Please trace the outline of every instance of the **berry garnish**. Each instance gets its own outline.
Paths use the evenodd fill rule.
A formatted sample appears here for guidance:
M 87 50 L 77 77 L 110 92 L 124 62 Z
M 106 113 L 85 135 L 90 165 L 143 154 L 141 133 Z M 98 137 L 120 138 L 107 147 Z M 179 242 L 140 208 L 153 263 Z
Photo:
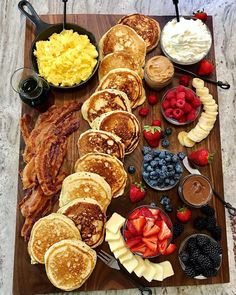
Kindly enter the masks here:
M 197 72 L 197 74 L 201 76 L 210 75 L 214 70 L 214 66 L 212 62 L 206 59 L 204 59 L 200 61 L 199 66 Z
M 191 216 L 191 212 L 189 208 L 185 207 L 183 207 L 177 210 L 177 217 L 179 220 L 180 221 L 184 223 L 188 222 L 189 221 Z
M 204 9 L 200 10 L 197 10 L 197 12 L 193 12 L 194 17 L 196 17 L 198 19 L 202 20 L 204 23 L 206 21 L 208 16 L 206 12 L 205 13 Z
M 152 126 L 157 126 L 161 127 L 162 124 L 160 120 L 153 120 L 152 122 Z
M 132 202 L 136 202 L 140 201 L 146 196 L 146 192 L 145 187 L 142 183 L 138 183 L 136 182 L 135 184 L 131 184 L 130 191 L 130 201 Z
M 170 136 L 172 133 L 172 128 L 171 127 L 167 127 L 164 132 L 164 133 L 166 136 Z
M 203 148 L 200 149 L 192 152 L 188 155 L 188 159 L 194 164 L 198 166 L 205 166 L 212 163 L 213 159 L 213 154 L 210 153 L 207 149 Z
M 190 79 L 188 75 L 183 75 L 181 76 L 180 76 L 179 80 L 179 84 L 180 84 L 186 87 L 189 86 Z
M 174 240 L 181 235 L 181 234 L 184 230 L 184 226 L 183 224 L 179 222 L 175 222 L 173 225 L 173 235 L 172 240 Z
M 146 117 L 148 115 L 149 111 L 150 110 L 146 107 L 143 107 L 139 109 L 139 115 L 143 117 Z
M 129 167 L 128 165 L 128 173 L 133 174 L 137 171 L 136 170 L 135 166 L 130 165 Z
M 161 127 L 157 126 L 144 126 L 143 134 L 146 140 L 151 147 L 158 147 L 160 141 L 161 133 Z
M 158 98 L 156 94 L 153 93 L 151 94 L 147 97 L 148 102 L 150 105 L 154 105 L 158 103 Z
M 162 138 L 161 144 L 163 148 L 168 148 L 170 143 L 169 144 L 169 140 L 165 138 L 163 140 Z

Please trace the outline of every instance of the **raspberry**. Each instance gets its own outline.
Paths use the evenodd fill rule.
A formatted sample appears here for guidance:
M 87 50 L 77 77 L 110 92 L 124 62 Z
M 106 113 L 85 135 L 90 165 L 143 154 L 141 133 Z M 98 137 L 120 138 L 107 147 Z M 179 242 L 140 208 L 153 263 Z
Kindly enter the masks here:
M 195 94 L 189 89 L 188 88 L 185 92 L 185 99 L 190 102 L 195 98 Z
M 158 100 L 158 98 L 156 94 L 150 94 L 147 98 L 148 102 L 150 105 L 154 105 L 157 104 Z
M 188 103 L 186 102 L 183 109 L 184 113 L 189 113 L 193 110 L 192 106 Z
M 171 90 L 167 92 L 169 93 L 166 94 L 166 99 L 169 100 L 176 97 L 176 93 L 175 90 Z
M 166 99 L 166 100 L 163 101 L 162 104 L 163 109 L 166 109 L 170 107 L 170 101 Z
M 185 75 L 181 75 L 183 76 L 180 76 L 179 80 L 179 84 L 185 86 L 186 88 L 189 84 L 190 80 L 189 76 Z
M 165 110 L 165 113 L 166 117 L 171 118 L 173 118 L 173 109 L 171 108 L 169 108 Z
M 187 116 L 187 120 L 190 121 L 194 121 L 196 118 L 196 114 L 195 110 L 192 110 Z
M 177 93 L 181 92 L 185 92 L 185 87 L 181 85 L 180 85 L 176 87 L 176 91 Z
M 176 108 L 173 112 L 173 117 L 178 120 L 179 118 L 183 116 L 184 113 L 183 110 L 177 108 L 177 110 Z
M 185 123 L 187 121 L 186 116 L 182 115 L 184 116 L 181 116 L 178 120 L 179 123 Z
M 181 99 L 177 99 L 176 104 L 177 107 L 181 109 L 184 109 L 185 103 L 185 101 Z M 178 94 L 177 95 L 178 97 Z
M 143 107 L 139 109 L 139 115 L 143 117 L 146 117 L 148 115 L 149 111 L 150 110 L 146 107 Z
M 185 100 L 185 96 L 186 96 L 185 92 L 179 92 L 176 94 L 176 98 L 177 100 L 181 99 Z
M 191 103 L 192 105 L 195 109 L 199 107 L 200 105 L 201 107 L 201 102 L 199 98 L 194 98 Z
M 170 105 L 173 109 L 176 105 L 176 99 L 174 98 L 173 97 L 170 101 Z

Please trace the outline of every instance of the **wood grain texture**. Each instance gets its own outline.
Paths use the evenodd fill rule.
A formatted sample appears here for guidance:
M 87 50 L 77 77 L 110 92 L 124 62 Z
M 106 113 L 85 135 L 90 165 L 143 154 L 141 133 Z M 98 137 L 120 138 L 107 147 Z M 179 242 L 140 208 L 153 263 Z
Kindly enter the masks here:
M 12 295 L 12 282 L 15 233 L 16 199 L 18 177 L 17 173 L 19 154 L 19 119 L 21 111 L 21 103 L 17 94 L 10 87 L 10 77 L 13 71 L 23 65 L 24 36 L 25 32 L 25 17 L 20 14 L 17 8 L 18 0 L 1 0 L 0 13 L 0 25 L 1 29 L 0 40 L 0 64 L 1 68 L 0 91 L 0 211 L 0 294 Z M 187 1 L 179 1 L 180 14 L 191 15 L 194 10 L 204 7 L 207 12 L 213 16 L 217 72 L 219 80 L 227 80 L 232 86 L 227 92 L 218 88 L 221 138 L 224 180 L 225 199 L 235 205 L 236 177 L 236 127 L 236 94 L 235 90 L 236 84 L 236 40 L 235 36 L 236 26 L 236 5 L 235 0 L 202 0 L 197 1 L 191 0 Z M 122 0 L 118 1 L 110 0 L 68 0 L 67 11 L 72 14 L 83 13 L 125 14 L 135 12 L 158 15 L 174 15 L 174 7 L 171 0 Z M 236 267 L 234 255 L 236 251 L 236 219 L 230 219 L 227 213 L 226 224 L 230 270 L 230 283 L 225 284 L 184 287 L 174 287 L 152 288 L 153 294 L 164 295 L 185 295 L 189 294 L 196 295 L 204 294 L 219 295 L 236 295 Z M 62 5 L 60 0 L 29 0 L 39 14 L 62 14 Z M 99 294 L 119 295 L 123 294 L 132 295 L 140 294 L 138 290 L 128 290 L 93 293 Z M 92 291 L 79 293 L 85 295 L 91 295 Z M 71 294 L 60 291 L 60 295 Z
M 17 212 L 16 234 L 15 253 L 14 278 L 13 295 L 28 295 L 42 293 L 57 292 L 58 290 L 54 288 L 48 280 L 42 265 L 31 265 L 27 250 L 27 245 L 20 236 L 20 231 L 23 223 L 23 219 L 18 209 Z M 196 280 L 187 278 L 181 269 L 178 261 L 177 252 L 167 258 L 171 261 L 175 272 L 175 275 L 161 283 L 155 281 L 151 283 L 142 280 L 143 284 L 149 286 L 176 286 L 210 284 L 225 283 L 229 282 L 229 274 L 227 250 L 227 241 L 225 227 L 225 215 L 222 205 L 218 200 L 214 198 L 212 203 L 216 211 L 218 224 L 223 228 L 223 236 L 221 244 L 223 248 L 223 263 L 218 275 L 213 278 L 205 280 Z M 86 291 L 99 290 L 129 289 L 133 287 L 132 283 L 120 272 L 110 269 L 98 260 L 95 270 L 87 281 L 80 289 Z M 217 121 L 214 128 L 209 137 L 197 146 L 200 147 L 205 147 L 215 151 L 215 157 L 218 159 L 209 167 L 205 167 L 201 170 L 203 174 L 210 178 L 216 190 L 223 196 L 223 180 L 221 160 L 221 153 L 219 129 L 219 120 Z M 140 144 L 136 150 L 130 155 L 125 158 L 125 169 L 130 165 L 135 165 L 137 169 L 136 176 L 129 176 L 128 182 L 124 196 L 114 199 L 108 209 L 108 218 L 115 211 L 127 217 L 128 212 L 138 205 L 129 203 L 128 191 L 130 183 L 134 181 L 135 177 L 141 178 L 140 168 L 142 164 L 142 146 L 146 144 L 141 135 Z M 86 27 L 89 31 L 93 32 L 98 40 L 110 27 L 116 23 L 119 18 L 117 15 L 68 15 L 68 21 Z M 94 91 L 98 84 L 97 75 L 82 89 L 70 91 L 52 91 L 52 101 L 56 104 L 61 104 L 67 101 L 76 100 L 85 101 Z M 69 141 L 67 154 L 68 172 L 72 174 L 74 165 L 78 157 L 78 153 L 76 145 L 77 140 L 80 134 L 89 128 L 89 124 L 81 118 L 81 124 L 79 130 L 72 135 Z M 170 138 L 170 150 L 174 152 L 183 151 L 188 152 L 192 149 L 185 149 L 178 143 L 177 136 L 178 132 L 185 130 L 189 130 L 195 125 L 192 124 L 187 127 L 181 127 L 173 128 L 173 134 Z M 29 66 L 29 50 L 34 37 L 34 27 L 29 23 L 27 23 L 25 40 L 25 66 Z M 151 123 L 152 119 L 161 118 L 160 109 L 160 103 L 150 109 L 149 116 L 142 120 L 138 115 L 138 109 L 133 112 L 139 119 L 142 126 L 146 125 Z M 147 198 L 141 203 L 146 204 L 153 202 L 158 204 L 161 193 L 148 188 Z M 181 202 L 177 193 L 177 187 L 168 192 L 175 208 L 180 206 Z M 185 226 L 185 231 L 181 238 L 177 239 L 177 247 L 185 237 L 195 232 L 190 223 Z M 50 23 L 56 23 L 60 22 L 60 16 L 55 16 L 48 15 L 43 17 L 43 20 Z M 38 112 L 23 104 L 22 107 L 22 113 L 29 113 L 36 119 Z M 178 74 L 176 74 L 173 83 L 158 93 L 161 98 L 166 89 L 176 85 L 178 80 Z M 166 17 L 155 17 L 159 22 L 162 28 L 171 17 Z M 215 85 L 208 85 L 210 92 L 217 101 L 217 93 Z M 18 201 L 22 198 L 23 194 L 21 183 L 19 180 L 18 191 Z M 147 59 L 161 52 L 159 47 L 147 55 Z M 210 59 L 214 60 L 214 46 L 208 55 Z M 100 248 L 109 252 L 108 246 L 105 241 Z M 158 262 L 163 261 L 167 257 L 158 257 L 151 261 Z M 20 158 L 19 169 L 21 170 L 24 166 L 21 155 Z M 207 24 L 212 31 L 212 20 L 210 17 Z M 196 209 L 193 212 L 193 217 L 198 216 L 200 211 Z M 21 138 L 20 153 L 24 150 L 24 144 Z M 175 222 L 175 213 L 171 213 L 171 220 Z M 147 96 L 151 90 L 145 85 Z M 163 120 L 164 127 L 171 126 Z M 213 78 L 217 78 L 214 72 Z M 147 101 L 144 105 L 148 106 Z

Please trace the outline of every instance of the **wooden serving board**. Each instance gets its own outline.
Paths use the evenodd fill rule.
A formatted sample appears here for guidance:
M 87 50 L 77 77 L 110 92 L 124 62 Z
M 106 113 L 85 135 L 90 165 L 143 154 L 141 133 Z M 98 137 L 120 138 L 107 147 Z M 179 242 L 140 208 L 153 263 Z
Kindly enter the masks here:
M 44 265 L 31 265 L 29 256 L 27 250 L 27 245 L 20 236 L 20 232 L 24 221 L 19 210 L 17 208 L 16 225 L 15 258 L 14 263 L 14 274 L 13 291 L 14 295 L 23 295 L 42 294 L 54 292 L 60 292 L 49 282 L 44 269 Z M 203 280 L 190 279 L 182 272 L 178 259 L 177 252 L 167 257 L 163 256 L 151 260 L 155 262 L 159 262 L 168 259 L 172 263 L 175 275 L 161 282 L 154 281 L 149 283 L 143 279 L 141 281 L 144 285 L 151 286 L 178 286 L 208 284 L 216 284 L 229 282 L 229 273 L 226 232 L 225 213 L 223 205 L 214 197 L 212 203 L 216 211 L 218 224 L 222 227 L 222 239 L 221 243 L 223 250 L 223 259 L 222 266 L 216 277 Z M 128 183 L 124 195 L 112 201 L 108 211 L 108 218 L 115 211 L 125 216 L 138 205 L 154 202 L 159 205 L 159 199 L 162 193 L 153 190 L 149 187 L 146 199 L 137 204 L 131 204 L 128 197 L 129 184 L 137 179 L 141 179 L 141 174 L 140 169 L 142 165 L 142 148 L 145 143 L 143 137 L 141 136 L 140 144 L 133 153 L 125 158 L 125 166 L 134 165 L 137 169 L 135 176 L 128 176 Z M 100 290 L 127 289 L 135 287 L 123 273 L 109 268 L 98 260 L 97 264 L 94 271 L 90 277 L 80 289 L 85 291 Z M 223 196 L 223 181 L 220 137 L 219 118 L 207 139 L 197 145 L 197 148 L 206 147 L 212 152 L 214 152 L 214 160 L 212 165 L 201 169 L 202 173 L 210 178 L 216 190 Z M 68 21 L 82 26 L 94 33 L 98 41 L 103 34 L 112 26 L 116 24 L 117 20 L 122 16 L 116 15 L 68 15 Z M 98 84 L 97 75 L 83 88 L 71 91 L 53 91 L 47 104 L 62 104 L 69 101 L 75 100 L 84 101 L 94 92 Z M 70 137 L 66 159 L 68 163 L 69 172 L 73 173 L 74 164 L 78 157 L 78 153 L 76 145 L 77 140 L 80 134 L 89 128 L 87 122 L 81 118 L 81 125 L 78 131 Z M 162 119 L 163 127 L 171 126 L 161 117 L 160 110 L 160 102 L 153 107 L 149 106 L 150 111 L 148 117 L 143 119 L 138 116 L 138 109 L 133 112 L 139 119 L 142 126 L 152 123 L 152 119 Z M 173 126 L 173 133 L 170 137 L 170 151 L 175 152 L 183 151 L 188 152 L 192 150 L 181 147 L 177 139 L 177 134 L 183 130 L 189 131 L 195 124 L 191 124 L 186 127 L 177 127 Z M 26 26 L 24 65 L 30 67 L 29 52 L 34 36 L 34 27 L 27 21 Z M 175 188 L 167 192 L 171 199 L 175 209 L 182 205 L 177 193 L 177 186 Z M 185 232 L 175 241 L 178 247 L 182 240 L 189 235 L 195 232 L 190 221 L 185 227 Z M 58 23 L 62 22 L 62 15 L 44 15 L 43 20 L 49 23 Z M 23 104 L 22 107 L 22 114 L 29 113 L 35 120 L 40 112 Z M 162 28 L 172 17 L 168 16 L 153 16 L 159 22 Z M 19 166 L 19 170 L 22 170 L 24 166 L 21 155 L 25 146 L 21 137 Z M 208 84 L 210 92 L 217 101 L 217 90 L 216 86 Z M 22 199 L 23 195 L 21 181 L 19 178 L 18 191 L 18 202 Z M 156 54 L 160 54 L 160 48 L 159 47 L 147 55 L 147 59 Z M 214 49 L 213 45 L 208 57 L 212 60 L 215 61 Z M 207 23 L 212 33 L 213 29 L 212 18 L 208 17 Z M 108 244 L 105 241 L 100 247 L 109 252 Z M 201 214 L 198 209 L 193 209 L 193 218 Z M 169 88 L 177 84 L 178 73 L 173 83 L 167 87 Z M 170 214 L 172 221 L 175 221 L 176 210 Z M 167 88 L 158 93 L 160 100 Z M 145 86 L 147 94 L 151 91 Z M 212 78 L 216 78 L 215 72 Z M 187 68 L 194 69 L 192 66 Z M 147 101 L 144 105 L 148 106 Z M 185 170 L 184 175 L 188 174 Z

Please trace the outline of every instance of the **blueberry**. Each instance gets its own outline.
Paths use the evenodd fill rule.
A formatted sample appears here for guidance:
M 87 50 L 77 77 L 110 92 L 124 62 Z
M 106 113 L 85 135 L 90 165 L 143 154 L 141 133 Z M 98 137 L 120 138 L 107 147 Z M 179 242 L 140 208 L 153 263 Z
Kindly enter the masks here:
M 176 164 L 175 169 L 176 172 L 178 173 L 182 173 L 183 171 L 183 169 L 181 165 L 180 164 Z
M 166 166 L 164 164 L 161 168 L 161 171 L 166 173 L 168 171 Z
M 180 179 L 181 175 L 181 174 L 176 173 L 174 176 L 174 180 L 178 181 Z
M 159 167 L 160 166 L 162 166 L 166 165 L 166 161 L 164 159 L 160 159 L 158 162 Z
M 164 132 L 166 136 L 168 136 L 172 134 L 172 128 L 171 127 L 167 127 Z
M 170 162 L 171 161 L 171 157 L 172 156 L 168 155 L 165 157 L 165 161 L 167 162 Z
M 148 163 L 144 163 L 143 166 L 144 170 L 146 170 L 146 168 L 150 165 Z
M 166 173 L 162 171 L 161 170 L 159 175 L 160 179 L 163 179 L 163 181 L 166 177 Z
M 144 155 L 148 154 L 152 151 L 151 147 L 145 146 L 143 148 L 143 153 Z
M 170 200 L 168 196 L 166 195 L 161 195 L 160 200 L 160 204 L 163 204 L 161 205 L 166 206 L 168 204 L 170 204 Z
M 172 157 L 172 162 L 176 163 L 177 161 L 178 163 L 178 156 L 174 154 Z
M 150 154 L 145 154 L 144 158 L 144 162 L 150 162 L 153 158 L 154 157 Z
M 172 170 L 168 172 L 168 174 L 171 178 L 172 177 L 175 175 L 175 170 Z
M 165 211 L 169 213 L 173 211 L 173 208 L 171 204 L 169 204 L 164 207 Z
M 151 171 L 153 172 L 150 172 L 150 179 L 154 179 L 153 180 L 157 179 L 157 173 L 155 171 Z
M 172 180 L 171 178 L 170 183 L 171 186 L 175 184 L 175 180 L 173 178 Z
M 147 179 L 148 177 L 149 179 L 149 173 L 145 171 L 142 172 L 143 177 Z
M 166 155 L 165 151 L 161 151 L 159 155 L 159 157 L 160 159 L 164 159 Z
M 163 179 L 159 177 L 157 181 L 159 186 L 163 183 L 164 183 L 164 177 Z
M 168 148 L 170 144 L 169 140 L 165 138 L 165 140 L 164 138 L 161 142 L 162 147 L 164 148 Z
M 186 157 L 186 154 L 183 152 L 179 152 L 177 155 L 181 161 L 182 160 Z
M 157 186 L 157 181 L 155 180 L 150 180 L 149 182 L 150 186 L 155 187 Z
M 158 162 L 154 160 L 153 160 L 150 162 L 151 167 L 155 168 L 156 166 L 157 168 Z
M 152 172 L 154 170 L 149 164 L 146 169 L 147 172 Z
M 167 171 L 169 171 L 169 172 L 173 170 L 174 168 L 174 166 L 172 165 L 167 165 Z
M 170 179 L 169 178 L 165 178 L 165 183 L 168 187 L 170 183 Z
M 160 150 L 154 150 L 153 152 L 154 156 L 159 156 L 161 152 Z
M 128 173 L 133 174 L 136 172 L 136 168 L 135 167 L 131 165 L 132 166 L 128 166 Z

